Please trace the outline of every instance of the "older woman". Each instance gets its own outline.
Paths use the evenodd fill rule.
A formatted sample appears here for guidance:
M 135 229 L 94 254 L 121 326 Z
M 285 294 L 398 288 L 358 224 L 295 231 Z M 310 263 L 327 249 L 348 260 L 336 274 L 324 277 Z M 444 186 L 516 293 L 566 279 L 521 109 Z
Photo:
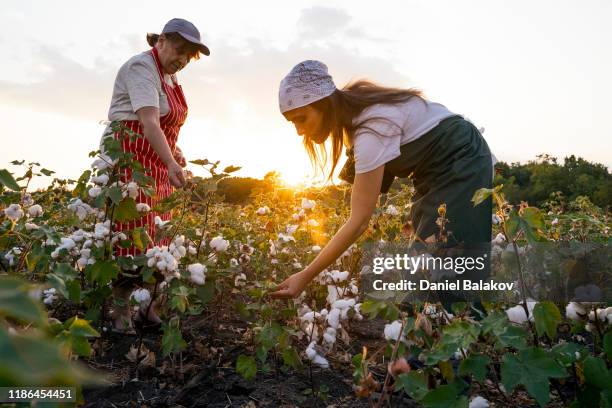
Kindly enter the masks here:
M 109 121 L 120 121 L 128 128 L 144 137 L 131 141 L 125 137 L 121 138 L 123 151 L 129 152 L 148 170 L 147 174 L 155 179 L 156 197 L 150 197 L 140 192 L 136 202 L 147 203 L 152 209 L 158 201 L 170 195 L 174 187 L 181 187 L 185 181 L 182 167 L 185 163 L 177 143 L 179 132 L 187 117 L 188 108 L 181 86 L 177 83 L 176 73 L 184 68 L 192 59 L 199 59 L 200 54 L 210 55 L 208 47 L 202 43 L 198 29 L 190 22 L 184 19 L 174 18 L 167 23 L 160 34 L 147 34 L 147 41 L 152 48 L 129 59 L 120 69 L 116 78 L 109 113 Z M 141 218 L 130 223 L 116 223 L 115 231 L 129 231 L 139 227 L 144 227 L 154 241 L 159 243 L 155 233 L 155 217 L 160 216 L 162 220 L 170 220 L 170 214 L 158 214 L 151 212 Z M 114 328 L 118 330 L 132 330 L 128 305 L 114 309 Z M 130 290 L 132 281 L 128 279 L 119 279 L 114 288 L 115 297 L 126 298 Z M 138 251 L 134 246 L 130 248 L 116 248 L 115 252 L 117 256 L 137 255 Z M 123 176 L 125 182 L 131 180 L 131 169 L 124 169 Z M 148 319 L 158 323 L 159 319 L 151 307 Z M 119 132 L 113 136 L 120 139 Z
M 296 65 L 281 83 L 279 93 L 280 108 L 285 118 L 294 124 L 298 134 L 302 136 L 305 148 L 315 163 L 319 162 L 318 150 L 324 149 L 324 143 L 329 140 L 331 145 L 332 175 L 345 146 L 349 157 L 340 177 L 353 183 L 350 217 L 308 267 L 285 280 L 271 296 L 278 297 L 297 297 L 312 279 L 336 260 L 367 228 L 381 192 L 387 192 L 394 178 L 412 175 L 416 191 L 410 215 L 415 236 L 421 241 L 432 242 L 439 227 L 436 222 L 440 205 L 446 203 L 446 217 L 450 220 L 448 242 L 444 243 L 445 248 L 460 247 L 464 254 L 487 258 L 486 251 L 490 248 L 492 203 L 490 199 L 475 208 L 471 202 L 472 194 L 481 187 L 492 187 L 492 155 L 486 142 L 473 124 L 439 104 L 428 100 L 418 91 L 413 89 L 386 88 L 364 80 L 337 89 L 325 65 L 318 61 L 308 60 Z

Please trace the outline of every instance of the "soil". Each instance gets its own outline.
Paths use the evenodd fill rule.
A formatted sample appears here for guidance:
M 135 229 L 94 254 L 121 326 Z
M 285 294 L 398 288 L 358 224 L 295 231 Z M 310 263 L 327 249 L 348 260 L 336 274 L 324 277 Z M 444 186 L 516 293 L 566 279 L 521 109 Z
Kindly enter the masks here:
M 386 372 L 382 349 L 385 344 L 381 336 L 384 326 L 382 320 L 366 320 L 351 323 L 349 344 L 337 342 L 337 352 L 328 357 L 331 369 L 311 368 L 307 365 L 300 369 L 273 369 L 274 362 L 269 362 L 272 367 L 267 373 L 258 372 L 255 380 L 247 381 L 235 372 L 235 361 L 240 354 L 252 355 L 247 324 L 237 316 L 225 315 L 214 322 L 214 317 L 192 317 L 183 322 L 183 336 L 188 344 L 186 350 L 173 358 L 162 358 L 161 333 L 143 335 L 143 349 L 154 352 L 156 358 L 138 366 L 127 357 L 131 347 L 138 345 L 139 336 L 107 332 L 93 344 L 94 355 L 85 361 L 91 368 L 105 374 L 109 385 L 84 389 L 85 407 L 209 407 L 213 408 L 238 407 L 250 408 L 263 407 L 308 407 L 357 408 L 374 406 L 379 393 L 374 393 L 372 401 L 356 397 L 353 388 L 353 368 L 350 358 L 367 347 L 369 356 L 377 352 L 379 364 L 370 367 L 370 371 L 381 385 L 384 381 Z M 473 383 L 469 395 L 487 395 L 491 407 L 536 408 L 537 404 L 523 391 L 515 391 L 511 397 L 505 397 L 491 384 L 478 385 Z M 415 408 L 420 406 L 405 395 L 396 393 L 385 406 Z M 562 407 L 563 404 L 552 402 L 549 407 Z M 305 339 L 299 348 L 306 349 Z

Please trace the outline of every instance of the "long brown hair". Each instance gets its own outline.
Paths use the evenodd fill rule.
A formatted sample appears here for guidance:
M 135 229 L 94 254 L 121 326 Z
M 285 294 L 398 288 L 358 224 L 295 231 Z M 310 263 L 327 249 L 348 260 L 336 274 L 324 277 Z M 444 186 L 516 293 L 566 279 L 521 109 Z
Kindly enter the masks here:
M 423 100 L 422 92 L 414 88 L 407 89 L 384 87 L 367 80 L 360 80 L 350 83 L 329 96 L 309 105 L 323 114 L 322 129 L 329 129 L 329 136 L 331 136 L 331 169 L 328 180 L 332 178 L 342 152 L 345 138 L 352 142 L 356 128 L 367 126 L 368 121 L 377 120 L 387 121 L 398 128 L 399 132 L 403 133 L 401 124 L 393 123 L 389 118 L 375 117 L 353 124 L 354 119 L 359 116 L 364 109 L 375 104 L 399 104 L 405 102 L 414 97 Z M 311 138 L 304 136 L 303 143 L 306 150 L 314 167 L 324 172 L 329 156 L 325 143 L 317 144 Z M 367 128 L 377 133 L 375 129 Z

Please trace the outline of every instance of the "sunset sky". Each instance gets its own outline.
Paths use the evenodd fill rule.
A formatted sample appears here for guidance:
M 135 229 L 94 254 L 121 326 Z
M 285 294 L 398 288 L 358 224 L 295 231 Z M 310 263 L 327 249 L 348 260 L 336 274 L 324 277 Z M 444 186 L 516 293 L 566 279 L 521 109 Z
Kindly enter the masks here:
M 133 55 L 147 49 L 145 33 L 159 32 L 168 19 L 184 17 L 197 25 L 212 54 L 190 64 L 179 75 L 191 112 L 178 141 L 188 159 L 206 158 L 244 167 L 237 175 L 259 177 L 271 170 L 279 170 L 290 183 L 300 181 L 311 173 L 309 162 L 293 127 L 280 115 L 277 101 L 278 83 L 294 64 L 305 59 L 319 59 L 327 64 L 338 88 L 350 80 L 365 77 L 386 85 L 421 88 L 427 96 L 486 129 L 484 136 L 500 161 L 527 161 L 544 152 L 561 158 L 574 154 L 612 167 L 612 125 L 610 121 L 612 54 L 610 50 L 612 1 L 482 0 L 469 1 L 323 1 L 123 2 L 44 1 L 4 0 L 0 14 L 0 72 L 0 132 L 2 139 L 0 168 L 8 167 L 13 158 L 39 162 L 62 177 L 76 178 L 91 163 L 86 153 L 97 148 L 103 128 L 98 122 L 106 119 L 115 75 L 120 66 Z

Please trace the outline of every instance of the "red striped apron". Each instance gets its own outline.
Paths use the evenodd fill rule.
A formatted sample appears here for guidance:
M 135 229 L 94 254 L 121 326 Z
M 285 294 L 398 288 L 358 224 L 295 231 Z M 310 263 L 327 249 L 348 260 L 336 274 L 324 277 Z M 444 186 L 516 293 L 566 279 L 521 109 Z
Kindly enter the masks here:
M 130 142 L 129 137 L 125 136 L 122 140 L 122 147 L 125 152 L 129 152 L 134 155 L 134 159 L 139 161 L 147 171 L 147 175 L 155 180 L 156 197 L 149 197 L 140 191 L 135 203 L 147 203 L 152 209 L 161 200 L 169 196 L 173 191 L 168 175 L 167 168 L 144 136 L 137 138 L 134 142 Z M 186 120 L 188 109 L 181 86 L 177 84 L 175 77 L 172 75 L 173 87 L 167 84 L 165 80 L 157 49 L 153 48 L 151 53 L 156 65 L 164 93 L 166 94 L 169 107 L 168 113 L 160 118 L 160 126 L 165 136 L 171 151 L 174 153 L 180 128 Z M 163 240 L 156 240 L 156 233 L 155 218 L 158 214 L 162 220 L 167 221 L 172 217 L 170 213 L 159 214 L 152 211 L 139 219 L 126 223 L 115 222 L 114 231 L 128 232 L 139 227 L 146 228 L 150 236 L 157 245 L 165 245 L 169 243 L 167 238 Z M 129 248 L 115 247 L 115 256 L 137 255 L 141 252 L 133 246 Z M 126 120 L 122 122 L 126 127 L 143 136 L 142 126 L 138 120 Z M 131 169 L 125 168 L 122 177 L 124 183 L 131 181 Z M 116 132 L 115 139 L 121 139 L 121 132 Z

